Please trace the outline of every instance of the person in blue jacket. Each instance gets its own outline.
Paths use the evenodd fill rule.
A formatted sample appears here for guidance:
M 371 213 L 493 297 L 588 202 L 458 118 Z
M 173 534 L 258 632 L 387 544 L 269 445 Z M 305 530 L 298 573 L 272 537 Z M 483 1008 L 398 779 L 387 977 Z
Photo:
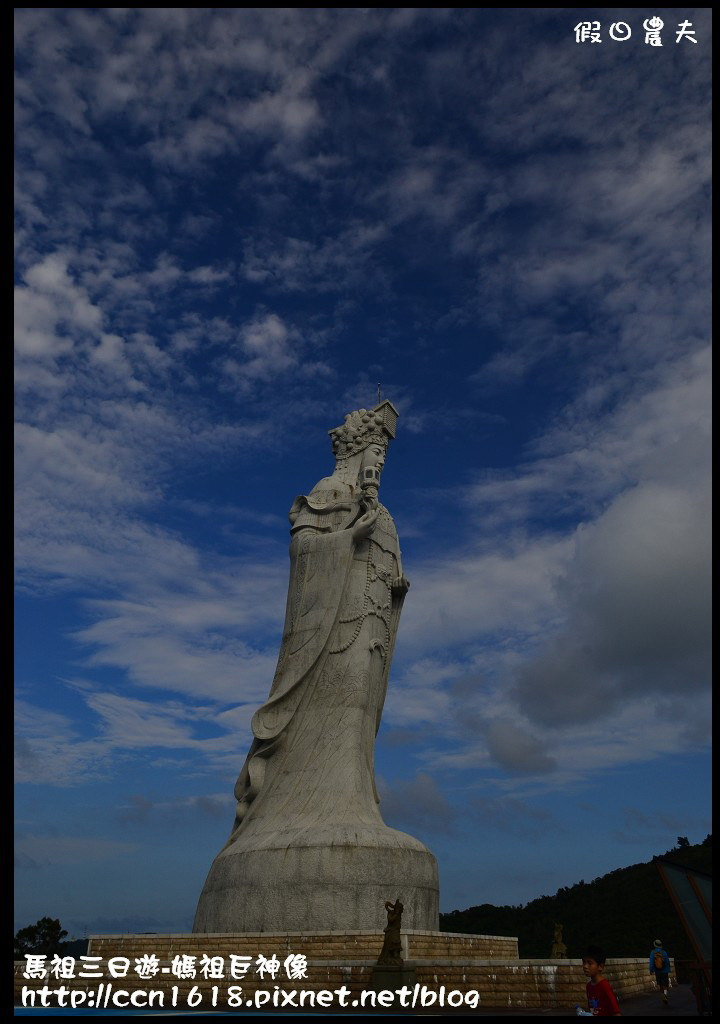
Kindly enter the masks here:
M 650 973 L 655 975 L 656 982 L 659 989 L 662 993 L 662 1000 L 666 1005 L 668 1002 L 668 996 L 670 965 L 670 960 L 668 954 L 663 948 L 661 940 L 655 939 L 649 958 L 649 965 Z

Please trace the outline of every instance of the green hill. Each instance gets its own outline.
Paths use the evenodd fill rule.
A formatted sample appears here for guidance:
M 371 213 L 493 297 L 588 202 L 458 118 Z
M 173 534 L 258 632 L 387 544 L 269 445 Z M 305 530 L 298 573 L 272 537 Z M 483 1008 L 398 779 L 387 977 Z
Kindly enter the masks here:
M 573 886 L 560 888 L 554 896 L 543 896 L 523 906 L 497 906 L 485 904 L 440 915 L 440 930 L 450 932 L 518 936 L 520 958 L 550 957 L 555 922 L 563 923 L 563 938 L 569 957 L 578 957 L 588 943 L 599 944 L 612 957 L 636 957 L 649 953 L 654 938 L 661 938 L 670 955 L 678 959 L 694 959 L 693 951 L 656 867 L 651 861 L 616 870 L 587 883 L 583 880 Z M 702 843 L 693 846 L 679 836 L 680 845 L 662 854 L 679 863 L 711 874 L 712 840 L 710 834 Z

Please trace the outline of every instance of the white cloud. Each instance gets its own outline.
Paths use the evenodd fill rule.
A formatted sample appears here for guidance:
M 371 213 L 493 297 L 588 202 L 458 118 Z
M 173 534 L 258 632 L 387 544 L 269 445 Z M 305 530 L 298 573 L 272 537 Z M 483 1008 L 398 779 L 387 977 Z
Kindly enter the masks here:
M 453 827 L 456 812 L 451 806 L 433 778 L 422 772 L 411 779 L 393 781 L 392 785 L 387 784 L 382 778 L 378 778 L 378 791 L 381 799 L 380 808 L 385 822 L 392 827 L 425 830 L 432 833 L 440 831 L 445 833 Z
M 446 550 L 412 571 L 411 587 L 403 613 L 401 650 L 426 651 L 461 644 L 488 642 L 499 636 L 530 639 L 546 626 L 556 613 L 555 585 L 570 553 L 571 541 L 550 536 L 503 545 L 507 550 L 492 551 L 467 549 L 459 551 Z
M 187 702 L 177 699 L 163 702 L 142 700 L 103 690 L 85 681 L 68 684 L 56 681 L 55 688 L 70 686 L 86 708 L 78 718 L 50 712 L 22 698 L 16 703 L 16 782 L 57 787 L 75 787 L 115 777 L 125 763 L 132 763 L 138 751 L 145 751 L 146 764 L 159 768 L 164 757 L 158 752 L 175 751 L 177 771 L 220 771 L 226 777 L 239 769 L 242 749 L 250 743 L 250 720 L 257 704 L 245 704 L 220 711 L 212 700 L 204 706 Z
M 535 736 L 518 727 L 514 722 L 495 718 L 489 722 L 485 735 L 489 754 L 503 767 L 512 772 L 535 774 L 551 771 L 557 766 L 556 760 L 547 754 L 545 744 Z
M 658 370 L 653 381 L 642 380 L 603 417 L 578 402 L 563 424 L 536 441 L 534 458 L 513 472 L 472 486 L 466 498 L 476 538 L 462 550 L 440 545 L 431 560 L 414 568 L 397 647 L 398 663 L 388 692 L 387 721 L 419 730 L 434 721 L 437 730 L 421 758 L 430 771 L 479 771 L 485 777 L 493 762 L 512 775 L 542 778 L 547 786 L 572 784 L 592 769 L 635 763 L 707 744 L 702 718 L 709 685 L 710 603 L 710 379 L 707 349 Z M 558 521 L 555 535 L 533 532 L 530 524 L 552 522 Z
M 258 567 L 248 569 L 253 586 L 235 586 L 232 576 L 224 580 L 218 577 L 205 593 L 165 594 L 160 587 L 143 602 L 101 602 L 92 606 L 99 618 L 94 624 L 74 634 L 74 638 L 85 647 L 94 650 L 83 661 L 88 667 L 111 666 L 122 669 L 136 685 L 222 701 L 250 701 L 259 704 L 265 697 L 274 673 L 277 651 L 258 648 L 258 636 L 279 634 L 286 582 L 282 572 L 273 572 L 263 580 Z M 252 644 L 239 639 L 244 635 L 255 639 Z
M 386 205 L 389 221 L 395 222 L 418 216 L 444 227 L 451 226 L 455 231 L 476 205 L 479 197 L 489 185 L 491 176 L 484 166 L 464 153 L 435 145 L 420 148 L 408 147 L 404 152 L 399 168 L 376 195 L 376 199 Z
M 111 749 L 100 739 L 84 737 L 82 727 L 68 715 L 62 715 L 31 703 L 23 699 L 17 699 L 15 707 L 16 746 L 15 751 L 15 776 L 17 782 L 22 783 L 67 786 L 95 781 L 116 770 L 118 764 L 111 761 Z
M 82 336 L 95 335 L 100 331 L 103 317 L 100 309 L 89 300 L 87 293 L 71 279 L 68 269 L 68 257 L 60 253 L 53 253 L 25 271 L 25 284 L 15 288 L 15 336 L 18 353 L 22 356 L 37 358 L 55 357 L 72 351 L 74 332 L 79 332 Z
M 274 314 L 265 314 L 244 325 L 241 333 L 244 350 L 249 359 L 242 367 L 243 374 L 251 378 L 268 376 L 273 372 L 286 370 L 297 363 L 297 356 L 292 347 L 292 333 L 280 317 Z
M 297 381 L 302 390 L 304 380 L 331 377 L 333 370 L 325 361 L 309 359 L 310 345 L 299 329 L 274 313 L 260 312 L 242 326 L 239 333 L 239 344 L 232 347 L 230 355 L 218 361 L 223 377 L 220 387 L 235 389 L 240 397 L 244 397 L 255 392 L 258 386 L 268 386 L 271 400 L 277 385 L 283 382 Z M 278 417 L 287 416 L 289 407 L 287 401 L 283 407 L 277 406 Z
M 133 471 L 133 462 L 137 457 L 136 453 L 122 449 L 111 433 L 100 430 L 93 436 L 82 429 L 67 427 L 54 430 L 44 430 L 26 423 L 19 423 L 16 428 L 17 482 L 21 495 L 28 494 L 31 505 L 23 507 L 26 517 L 33 504 L 39 512 L 44 490 L 46 495 L 52 494 L 53 511 L 56 515 L 60 506 L 90 508 L 97 511 L 142 503 L 158 495 L 144 486 Z M 21 530 L 30 525 L 27 520 L 19 526 Z
M 288 237 L 273 245 L 270 239 L 262 241 L 249 240 L 246 246 L 245 258 L 242 265 L 242 272 L 249 281 L 268 285 L 274 290 L 296 292 L 310 289 L 320 291 L 342 291 L 355 283 L 367 285 L 369 280 L 379 277 L 373 265 L 374 248 L 386 237 L 387 229 L 382 223 L 366 224 L 358 222 L 349 225 L 334 237 L 324 237 L 319 241 Z
M 578 534 L 575 556 L 561 591 L 561 600 L 568 610 L 565 628 L 520 671 L 516 692 L 520 706 L 532 719 L 551 725 L 607 715 L 632 694 L 662 694 L 680 689 L 686 693 L 707 687 L 709 682 L 710 646 L 710 495 L 647 484 L 622 495 L 601 518 Z

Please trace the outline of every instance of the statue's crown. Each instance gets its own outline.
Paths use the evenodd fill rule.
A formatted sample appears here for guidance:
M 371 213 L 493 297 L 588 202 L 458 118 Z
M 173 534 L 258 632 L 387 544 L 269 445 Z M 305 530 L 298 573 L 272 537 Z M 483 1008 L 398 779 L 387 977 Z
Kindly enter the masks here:
M 363 450 L 373 443 L 379 443 L 386 447 L 390 440 L 395 437 L 398 412 L 389 400 L 385 400 L 371 410 L 362 409 L 346 414 L 344 424 L 329 431 L 332 441 L 333 453 L 337 459 L 343 459 Z

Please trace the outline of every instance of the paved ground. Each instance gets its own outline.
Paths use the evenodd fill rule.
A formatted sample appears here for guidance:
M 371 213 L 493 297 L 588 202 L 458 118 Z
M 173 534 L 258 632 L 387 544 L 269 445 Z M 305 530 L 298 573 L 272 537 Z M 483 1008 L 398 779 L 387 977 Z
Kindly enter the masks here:
M 670 990 L 668 996 L 668 1005 L 664 1006 L 660 996 L 656 994 L 645 995 L 625 1001 L 625 1006 L 620 1006 L 623 1014 L 629 1016 L 653 1016 L 662 1017 L 675 1015 L 684 1016 L 697 1016 L 698 1012 L 695 998 L 690 985 L 679 985 Z
M 658 992 L 619 1001 L 622 1016 L 646 1016 L 662 1018 L 675 1015 L 680 1016 L 698 1016 L 695 998 L 689 985 L 681 985 L 670 989 L 668 1005 L 664 1005 Z M 574 1010 L 566 1009 L 556 1010 L 524 1009 L 487 1009 L 475 1011 L 472 1015 L 511 1015 L 554 1016 L 575 1016 Z

